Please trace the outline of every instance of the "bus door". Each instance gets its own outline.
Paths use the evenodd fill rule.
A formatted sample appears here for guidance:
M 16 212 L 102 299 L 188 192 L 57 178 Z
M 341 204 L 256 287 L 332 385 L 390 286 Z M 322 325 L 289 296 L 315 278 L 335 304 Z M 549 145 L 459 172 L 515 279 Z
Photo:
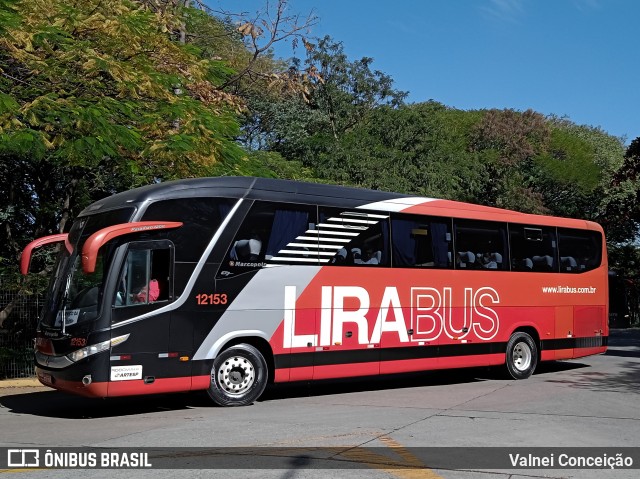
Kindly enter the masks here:
M 111 354 L 109 396 L 134 392 L 158 392 L 165 391 L 168 383 L 174 383 L 176 377 L 190 375 L 181 371 L 180 353 L 170 351 L 170 311 L 162 311 L 173 299 L 173 244 L 167 240 L 154 241 L 133 242 L 121 247 L 126 249 L 123 265 L 117 280 L 112 310 L 112 338 L 128 337 L 120 344 L 114 345 Z M 144 387 L 143 391 L 136 390 Z

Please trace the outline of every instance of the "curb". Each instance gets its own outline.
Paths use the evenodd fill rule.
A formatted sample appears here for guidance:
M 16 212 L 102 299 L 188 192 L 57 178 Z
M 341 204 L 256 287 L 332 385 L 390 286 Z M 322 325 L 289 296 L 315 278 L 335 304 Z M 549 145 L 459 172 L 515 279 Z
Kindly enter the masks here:
M 38 379 L 34 377 L 35 378 L 26 378 L 14 379 L 0 380 L 0 389 L 9 388 L 32 387 L 38 387 L 42 385 Z

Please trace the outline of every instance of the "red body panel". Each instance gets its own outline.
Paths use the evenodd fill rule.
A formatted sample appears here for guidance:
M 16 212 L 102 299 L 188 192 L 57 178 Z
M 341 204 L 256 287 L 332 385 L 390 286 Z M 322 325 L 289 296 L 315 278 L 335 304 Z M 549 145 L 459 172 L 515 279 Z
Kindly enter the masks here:
M 552 273 L 535 274 L 511 272 L 387 269 L 380 271 L 355 267 L 336 268 L 324 267 L 296 299 L 292 337 L 305 339 L 302 344 L 289 348 L 283 348 L 283 322 L 270 342 L 275 354 L 291 354 L 293 365 L 297 356 L 314 354 L 313 366 L 287 368 L 276 375 L 276 382 L 346 377 L 434 369 L 492 365 L 504 363 L 504 352 L 493 352 L 485 347 L 492 343 L 504 346 L 515 330 L 526 330 L 550 348 L 555 340 L 598 338 L 607 335 L 606 286 L 602 269 L 576 275 L 562 275 L 562 285 L 581 293 L 554 292 L 559 275 Z M 607 347 L 599 346 L 542 350 L 541 360 L 549 360 L 576 357 L 604 352 Z M 407 352 L 417 358 L 393 360 L 384 356 L 387 349 L 438 348 L 437 357 L 420 357 L 420 352 Z M 369 350 L 368 361 L 331 365 L 326 358 L 337 353 L 351 354 L 354 359 L 364 350 Z M 482 354 L 472 354 L 475 346 L 483 349 Z M 376 351 L 380 352 L 380 360 L 375 359 Z

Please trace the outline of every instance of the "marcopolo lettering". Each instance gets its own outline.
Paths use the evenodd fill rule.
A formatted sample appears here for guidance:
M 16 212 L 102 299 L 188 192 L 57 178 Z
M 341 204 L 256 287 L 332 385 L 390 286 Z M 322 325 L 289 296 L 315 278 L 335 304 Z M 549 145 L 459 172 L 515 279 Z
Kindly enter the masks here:
M 357 286 L 321 286 L 319 334 L 296 334 L 296 306 L 297 286 L 285 286 L 284 303 L 284 331 L 283 348 L 305 347 L 309 345 L 326 346 L 342 341 L 344 327 L 348 322 L 356 327 L 358 344 L 378 344 L 383 333 L 395 334 L 401 343 L 435 340 L 444 334 L 451 339 L 461 339 L 472 337 L 486 341 L 495 337 L 499 328 L 499 315 L 493 307 L 500 303 L 499 293 L 491 287 L 463 288 L 463 308 L 453 308 L 454 288 L 410 287 L 410 311 L 407 316 L 397 288 L 392 286 L 386 287 L 380 299 L 374 326 L 370 337 L 367 316 L 372 308 L 372 298 L 365 288 Z M 359 306 L 351 307 L 355 303 Z

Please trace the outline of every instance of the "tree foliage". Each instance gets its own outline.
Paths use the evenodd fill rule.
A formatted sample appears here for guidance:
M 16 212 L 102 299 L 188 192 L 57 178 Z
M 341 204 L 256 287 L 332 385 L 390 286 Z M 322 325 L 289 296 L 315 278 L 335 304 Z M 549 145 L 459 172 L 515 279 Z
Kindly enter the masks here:
M 372 58 L 349 59 L 341 43 L 329 37 L 311 39 L 308 29 L 318 21 L 314 15 L 289 14 L 287 0 L 272 1 L 257 13 L 213 12 L 200 0 L 51 0 L 0 0 L 0 175 L 9 180 L 0 184 L 1 257 L 12 264 L 27 238 L 62 230 L 80 209 L 94 199 L 135 186 L 178 177 L 236 174 L 305 179 L 461 200 L 529 212 L 593 219 L 605 225 L 610 242 L 632 241 L 640 223 L 640 140 L 634 140 L 625 155 L 623 142 L 601 130 L 530 110 L 458 110 L 433 101 L 406 105 L 406 93 L 395 89 L 392 77 L 376 69 Z M 273 56 L 272 45 L 285 39 L 301 45 L 304 57 L 287 62 Z
M 124 189 L 158 180 L 207 174 L 214 166 L 226 161 L 234 161 L 243 154 L 234 140 L 239 131 L 237 117 L 240 100 L 217 88 L 230 70 L 223 62 L 205 57 L 199 48 L 174 41 L 171 34 L 180 21 L 179 12 L 149 10 L 142 3 L 125 0 L 28 0 L 2 5 L 12 16 L 12 22 L 4 23 L 0 43 L 0 156 L 5 180 L 0 187 L 3 249 L 1 256 L 13 262 L 25 238 L 63 230 L 70 215 L 75 214 L 91 200 Z
M 640 136 L 632 141 L 626 151 L 621 165 L 613 174 L 610 186 L 606 191 L 606 208 L 603 217 L 611 232 L 611 239 L 619 242 L 627 240 L 636 235 L 640 226 Z
M 368 58 L 352 61 L 347 58 L 342 44 L 327 36 L 314 43 L 305 42 L 305 60 L 294 59 L 289 71 L 292 77 L 301 79 L 302 89 L 275 99 L 259 95 L 252 96 L 248 101 L 249 111 L 245 124 L 247 147 L 252 148 L 259 147 L 280 152 L 285 158 L 300 161 L 310 167 L 317 167 L 319 155 L 338 147 L 342 137 L 347 135 L 359 125 L 365 122 L 368 115 L 377 108 L 385 105 L 396 107 L 402 104 L 406 93 L 394 89 L 392 77 L 372 68 L 372 59 Z

